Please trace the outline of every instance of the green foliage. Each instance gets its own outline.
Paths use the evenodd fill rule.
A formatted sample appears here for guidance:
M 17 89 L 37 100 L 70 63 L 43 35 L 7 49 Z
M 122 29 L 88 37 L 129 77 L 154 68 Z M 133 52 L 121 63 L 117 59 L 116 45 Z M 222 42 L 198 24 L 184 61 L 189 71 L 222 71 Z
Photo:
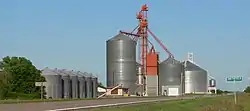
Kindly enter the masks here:
M 0 80 L 4 80 L 5 73 L 2 71 L 0 71 Z
M 218 89 L 217 90 L 217 94 L 222 94 L 224 92 L 222 90 Z
M 41 71 L 37 69 L 36 68 L 32 63 L 32 62 L 24 57 L 12 57 L 6 56 L 8 57 L 4 57 L 2 61 L 0 63 L 0 68 L 3 69 L 4 74 L 5 72 L 4 81 L 6 82 L 1 82 L 3 88 L 4 86 L 7 91 L 3 91 L 6 92 L 12 92 L 29 94 L 37 93 L 34 95 L 39 95 L 40 89 L 35 86 L 35 82 L 40 82 L 45 81 L 45 78 L 44 78 L 40 75 Z M 7 94 L 3 95 L 6 96 L 6 95 Z
M 246 93 L 250 93 L 250 86 L 249 86 L 243 91 Z
M 222 94 L 233 93 L 229 91 L 222 91 L 224 90 L 217 89 L 217 94 Z M 215 93 L 215 90 L 211 90 L 212 93 Z
M 40 98 L 40 95 L 37 93 L 27 94 L 23 93 L 9 92 L 6 96 L 6 98 L 10 99 L 14 99 L 25 100 L 30 99 L 28 100 L 33 99 Z
M 217 94 L 221 94 L 225 93 L 223 90 L 217 89 Z M 211 90 L 212 93 L 215 94 L 215 90 Z
M 105 88 L 105 87 L 100 81 L 98 84 L 98 87 Z
M 232 93 L 232 91 L 223 91 L 223 93 L 227 94 L 228 93 Z
M 0 100 L 3 99 L 5 99 L 8 93 L 9 89 L 7 84 L 5 84 L 3 80 L 0 80 Z
M 9 89 L 5 76 L 6 76 L 4 72 L 2 71 L 0 71 L 0 100 L 3 99 L 5 99 L 7 94 L 9 90 L 8 87 Z

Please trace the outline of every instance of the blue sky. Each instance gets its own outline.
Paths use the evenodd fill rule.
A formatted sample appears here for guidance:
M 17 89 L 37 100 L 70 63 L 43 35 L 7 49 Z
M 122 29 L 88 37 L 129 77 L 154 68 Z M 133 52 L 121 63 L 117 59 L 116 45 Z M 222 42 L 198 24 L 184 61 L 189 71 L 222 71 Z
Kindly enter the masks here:
M 118 33 L 119 30 L 131 31 L 137 24 L 135 16 L 136 12 L 139 11 L 141 5 L 145 3 L 149 5 L 149 16 L 150 28 L 164 43 L 168 47 L 178 60 L 182 60 L 186 58 L 187 52 L 195 52 L 195 62 L 210 71 L 208 72 L 217 79 L 218 87 L 224 89 L 233 90 L 233 85 L 225 83 L 225 77 L 230 76 L 241 76 L 245 77 L 242 83 L 237 84 L 238 90 L 243 89 L 248 83 L 247 78 L 250 74 L 250 68 L 249 64 L 250 50 L 248 50 L 250 37 L 250 13 L 249 0 L 211 0 L 207 1 L 195 0 L 158 0 L 160 1 L 152 0 L 128 0 L 124 1 L 112 0 L 44 0 L 40 1 L 34 0 L 2 0 L 0 3 L 0 57 L 8 56 L 24 56 L 31 60 L 40 69 L 45 67 L 58 68 L 64 68 L 92 72 L 99 75 L 98 76 L 105 84 L 105 41 Z M 162 60 L 168 56 L 166 54 L 157 43 L 156 47 L 159 52 Z

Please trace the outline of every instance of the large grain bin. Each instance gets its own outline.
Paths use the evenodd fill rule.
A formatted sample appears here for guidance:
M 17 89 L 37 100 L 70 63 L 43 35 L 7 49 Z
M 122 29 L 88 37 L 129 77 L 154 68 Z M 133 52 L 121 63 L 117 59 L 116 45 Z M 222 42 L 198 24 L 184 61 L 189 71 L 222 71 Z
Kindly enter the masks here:
M 189 61 L 185 61 L 185 93 L 206 93 L 208 88 L 206 87 L 208 86 L 207 79 L 207 71 L 203 69 L 194 63 Z
M 164 61 L 160 63 L 159 70 L 159 84 L 160 94 L 163 95 L 173 96 L 177 96 L 182 94 L 182 80 L 183 68 L 183 64 L 179 61 L 176 60 L 172 58 L 169 58 Z
M 120 84 L 122 84 L 123 88 L 128 88 L 130 93 L 135 93 L 136 88 L 137 90 L 136 80 L 137 82 L 136 59 L 136 41 L 133 40 L 128 36 L 121 34 L 119 34 L 105 42 L 107 46 L 106 45 L 107 50 L 106 55 L 107 53 L 107 63 L 107 87 L 114 87 Z
M 46 98 L 58 99 L 62 97 L 62 86 L 61 75 L 52 70 L 48 68 L 44 68 L 46 69 L 43 69 L 41 74 L 44 78 L 45 77 L 46 82 L 45 87 L 46 94 Z
M 216 87 L 216 80 L 214 79 L 210 79 L 209 82 L 209 87 Z

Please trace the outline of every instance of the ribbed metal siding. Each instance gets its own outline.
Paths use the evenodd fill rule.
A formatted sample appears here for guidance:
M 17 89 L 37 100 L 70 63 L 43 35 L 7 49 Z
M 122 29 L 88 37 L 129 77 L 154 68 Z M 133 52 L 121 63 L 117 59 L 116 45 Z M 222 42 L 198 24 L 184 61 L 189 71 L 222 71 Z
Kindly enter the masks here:
M 119 84 L 123 84 L 124 89 L 125 88 L 129 88 L 130 92 L 133 94 L 137 86 L 136 85 L 137 78 L 136 73 L 136 42 L 131 39 L 127 36 L 120 34 L 107 41 L 107 86 L 109 87 L 113 87 Z
M 207 92 L 207 71 L 206 71 L 198 66 L 190 62 L 188 62 L 186 63 L 185 74 L 185 93 L 203 93 Z
M 158 94 L 158 76 L 152 75 L 154 76 L 150 75 L 147 75 L 146 79 L 147 83 L 146 88 L 148 97 L 149 96 L 157 96 Z
M 63 85 L 63 98 L 70 98 L 70 76 L 68 75 L 64 75 L 63 77 L 62 75 Z
M 61 70 L 55 69 L 55 71 L 61 75 L 62 75 L 62 97 L 65 98 L 70 98 L 70 84 L 71 86 L 70 82 L 70 78 L 69 74 L 65 73 Z
M 161 63 L 160 62 L 159 69 L 159 91 L 161 95 L 163 91 L 162 90 L 162 86 L 168 86 L 175 85 L 173 86 L 180 85 L 181 85 L 181 78 L 183 77 L 181 77 L 183 73 L 183 64 L 180 62 L 174 59 L 170 58 L 167 59 Z
M 85 81 L 86 81 L 84 76 L 79 70 L 76 74 L 78 75 L 79 85 L 79 97 L 82 98 L 86 98 L 85 95 L 85 91 L 86 93 L 85 88 Z
M 86 77 L 86 98 L 92 98 L 92 90 L 93 86 L 91 85 L 93 85 L 92 82 L 92 78 L 90 77 Z
M 45 90 L 46 92 L 46 97 L 49 98 L 58 99 L 62 97 L 62 92 L 61 75 L 60 75 L 52 70 L 47 68 L 45 68 L 42 72 L 42 74 L 41 75 L 45 77 L 47 83 L 46 86 Z
M 78 86 L 79 92 L 78 91 L 79 94 L 79 98 L 85 98 L 85 90 L 84 92 L 85 84 L 85 77 L 81 76 L 78 77 L 79 83 L 79 88 Z
M 98 79 L 95 77 L 92 78 L 92 82 L 93 88 L 92 87 L 93 96 L 92 94 L 93 98 L 95 98 L 97 97 L 97 93 L 98 83 Z
M 71 85 L 72 93 L 72 98 L 74 98 L 74 99 L 79 97 L 78 92 L 79 88 L 78 90 L 78 76 L 71 73 L 70 74 L 71 83 L 72 87 Z

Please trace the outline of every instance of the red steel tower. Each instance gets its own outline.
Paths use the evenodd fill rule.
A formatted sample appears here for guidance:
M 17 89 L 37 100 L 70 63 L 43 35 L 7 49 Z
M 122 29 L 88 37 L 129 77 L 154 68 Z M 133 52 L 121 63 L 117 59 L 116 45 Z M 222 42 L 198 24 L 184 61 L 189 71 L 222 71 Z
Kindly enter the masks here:
M 171 53 L 154 34 L 149 28 L 148 25 L 148 7 L 145 3 L 143 6 L 142 4 L 141 10 L 138 12 L 136 17 L 139 22 L 139 23 L 135 29 L 131 32 L 130 33 L 128 32 L 121 31 L 119 32 L 133 37 L 131 38 L 140 43 L 139 53 L 140 55 L 141 72 L 143 76 L 144 79 L 147 74 L 148 74 L 148 71 L 146 70 L 151 70 L 149 71 L 151 76 L 153 72 L 156 75 L 158 75 L 158 70 L 157 72 L 158 67 L 159 66 L 155 64 L 158 63 L 158 53 L 155 52 L 154 46 L 148 39 L 149 35 L 151 35 L 159 44 L 164 50 L 168 53 L 169 57 L 174 58 L 174 57 Z M 154 64 L 154 66 L 156 66 L 153 70 L 151 66 Z M 145 81 L 143 84 L 146 85 Z M 133 32 L 138 31 L 135 33 Z M 148 46 L 151 45 L 151 47 Z M 149 56 L 151 57 L 146 57 Z

